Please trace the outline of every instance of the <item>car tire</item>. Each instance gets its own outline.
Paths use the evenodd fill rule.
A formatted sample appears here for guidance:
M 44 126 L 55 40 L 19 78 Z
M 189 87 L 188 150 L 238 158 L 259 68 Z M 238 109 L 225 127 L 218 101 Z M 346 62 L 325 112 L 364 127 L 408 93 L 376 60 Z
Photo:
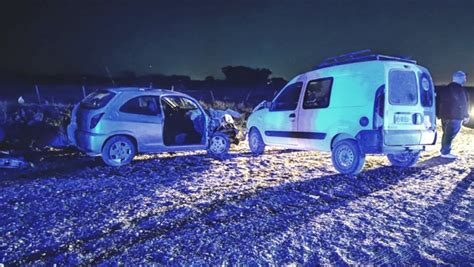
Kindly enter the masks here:
M 365 154 L 361 150 L 356 140 L 349 139 L 345 139 L 337 142 L 332 149 L 332 162 L 336 170 L 342 174 L 355 175 L 359 174 L 363 168 L 365 161 Z
M 226 155 L 227 155 L 230 149 L 230 139 L 228 135 L 221 132 L 215 132 L 211 137 L 209 141 L 208 154 L 214 157 L 218 158 L 222 158 Z
M 136 148 L 133 142 L 128 137 L 122 136 L 114 136 L 107 140 L 103 147 L 102 152 L 102 159 L 107 165 L 116 167 L 125 165 L 130 163 L 133 159 L 136 154 Z
M 249 133 L 248 139 L 249 145 L 249 147 L 251 151 L 254 155 L 260 155 L 264 153 L 265 147 L 266 146 L 260 133 L 257 128 L 252 128 Z
M 414 166 L 418 160 L 420 156 L 420 152 L 414 152 L 416 153 L 410 152 L 404 152 L 400 153 L 388 154 L 387 157 L 390 162 L 393 166 L 406 168 Z

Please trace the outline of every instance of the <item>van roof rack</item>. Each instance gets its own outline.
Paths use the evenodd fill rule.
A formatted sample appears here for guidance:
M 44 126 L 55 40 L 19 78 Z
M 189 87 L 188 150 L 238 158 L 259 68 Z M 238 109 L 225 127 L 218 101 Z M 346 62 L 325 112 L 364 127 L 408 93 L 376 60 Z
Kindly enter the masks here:
M 370 49 L 362 50 L 344 54 L 338 56 L 325 59 L 322 63 L 315 67 L 314 70 L 328 67 L 333 66 L 340 65 L 357 62 L 371 61 L 375 60 L 384 61 L 396 61 L 416 64 L 416 61 L 406 57 L 386 56 L 388 55 L 374 54 Z

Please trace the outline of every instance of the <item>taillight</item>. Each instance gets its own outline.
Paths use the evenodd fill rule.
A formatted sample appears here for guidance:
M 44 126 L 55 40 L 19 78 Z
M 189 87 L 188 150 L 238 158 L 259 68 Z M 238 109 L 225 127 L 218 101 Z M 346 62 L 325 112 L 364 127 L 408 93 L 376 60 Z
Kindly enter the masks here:
M 104 114 L 105 113 L 99 113 L 92 117 L 90 124 L 90 129 L 91 129 L 95 128 Z

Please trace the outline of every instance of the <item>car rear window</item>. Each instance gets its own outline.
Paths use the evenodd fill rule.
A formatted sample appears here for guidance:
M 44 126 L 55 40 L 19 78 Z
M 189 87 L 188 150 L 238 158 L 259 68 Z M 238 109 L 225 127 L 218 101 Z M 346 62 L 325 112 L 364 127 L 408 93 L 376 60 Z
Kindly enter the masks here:
M 392 70 L 389 74 L 389 100 L 390 104 L 395 105 L 416 105 L 418 102 L 417 83 L 416 74 L 412 71 L 396 70 Z
M 80 106 L 83 108 L 92 109 L 99 109 L 107 105 L 110 101 L 115 95 L 115 93 L 108 91 L 104 90 L 100 90 L 94 92 L 90 94 L 84 99 L 82 101 Z

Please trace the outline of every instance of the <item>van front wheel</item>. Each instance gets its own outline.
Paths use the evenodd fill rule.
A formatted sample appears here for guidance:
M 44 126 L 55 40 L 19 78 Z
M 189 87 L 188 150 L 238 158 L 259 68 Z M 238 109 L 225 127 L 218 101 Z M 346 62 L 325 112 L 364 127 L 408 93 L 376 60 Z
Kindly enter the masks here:
M 345 139 L 337 142 L 333 147 L 332 152 L 332 160 L 333 164 L 337 171 L 343 174 L 355 175 L 360 173 L 365 163 L 365 155 L 360 149 L 357 141 L 349 139 Z
M 393 166 L 402 167 L 406 168 L 414 166 L 418 160 L 420 156 L 420 152 L 404 152 L 400 153 L 388 154 L 387 157 Z
M 265 144 L 259 132 L 256 128 L 252 128 L 250 131 L 248 138 L 249 145 L 251 152 L 255 155 L 260 155 L 264 153 L 265 148 Z

